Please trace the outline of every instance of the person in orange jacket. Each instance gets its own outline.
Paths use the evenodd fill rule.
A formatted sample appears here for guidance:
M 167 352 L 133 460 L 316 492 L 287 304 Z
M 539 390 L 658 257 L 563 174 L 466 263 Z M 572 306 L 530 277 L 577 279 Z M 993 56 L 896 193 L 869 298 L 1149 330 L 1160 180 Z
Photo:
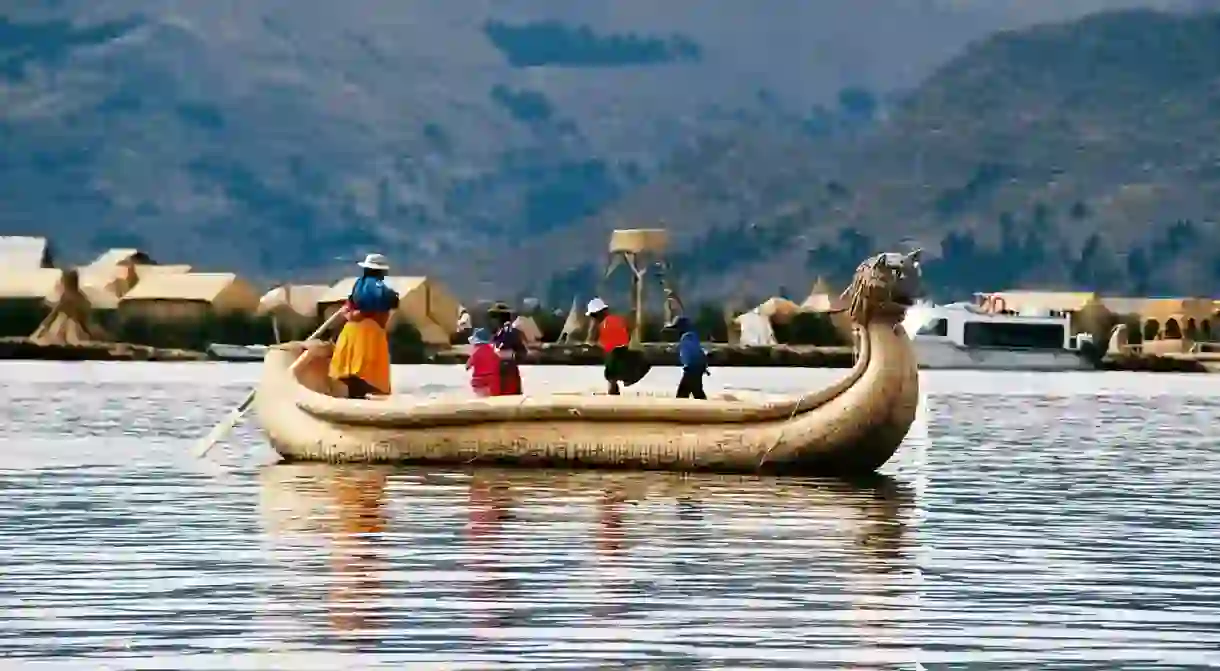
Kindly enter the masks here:
M 620 381 L 626 386 L 634 384 L 646 374 L 650 367 L 639 354 L 629 349 L 630 338 L 626 322 L 621 316 L 611 314 L 609 307 L 601 298 L 595 297 L 587 305 L 587 316 L 591 317 L 598 326 L 598 340 L 605 353 L 604 376 L 608 384 L 608 395 L 620 395 Z

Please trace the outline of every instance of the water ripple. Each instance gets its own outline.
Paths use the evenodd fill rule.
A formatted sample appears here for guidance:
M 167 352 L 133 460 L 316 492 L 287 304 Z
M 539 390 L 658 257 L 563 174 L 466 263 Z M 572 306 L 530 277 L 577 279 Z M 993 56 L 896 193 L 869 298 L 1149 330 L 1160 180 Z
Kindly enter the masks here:
M 1213 440 L 1220 402 L 1209 377 L 937 374 L 923 378 L 929 399 L 889 475 L 855 485 L 834 481 L 677 475 L 273 465 L 256 426 L 244 425 L 206 461 L 190 458 L 190 443 L 250 388 L 258 366 L 147 364 L 0 364 L 0 594 L 0 656 L 45 668 L 224 669 L 446 668 L 450 669 L 705 668 L 924 668 L 1184 669 L 1220 666 L 1220 570 L 1217 566 L 1220 457 Z M 784 392 L 825 384 L 836 371 L 716 370 L 717 385 Z M 434 392 L 464 387 L 462 372 L 447 366 L 396 370 L 397 383 Z M 526 387 L 555 381 L 596 383 L 596 369 L 528 369 Z M 677 372 L 659 368 L 647 383 L 663 388 L 676 384 Z

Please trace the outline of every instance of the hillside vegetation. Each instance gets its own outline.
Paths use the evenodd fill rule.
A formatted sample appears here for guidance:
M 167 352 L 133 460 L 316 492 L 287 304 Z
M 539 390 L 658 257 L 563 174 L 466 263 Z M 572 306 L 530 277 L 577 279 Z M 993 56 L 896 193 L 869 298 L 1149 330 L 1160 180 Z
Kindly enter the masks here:
M 766 13 L 724 0 L 664 3 L 621 0 L 608 12 L 595 3 L 501 2 L 477 7 L 371 1 L 358 10 L 321 0 L 300 0 L 290 10 L 271 0 L 172 6 L 156 0 L 62 0 L 13 6 L 0 21 L 0 233 L 51 235 L 66 258 L 82 261 L 108 246 L 139 246 L 164 259 L 241 272 L 256 279 L 331 279 L 372 248 L 385 252 L 410 271 L 434 273 L 463 293 L 484 297 L 543 292 L 562 304 L 595 288 L 608 229 L 665 220 L 675 234 L 674 260 L 693 294 L 769 293 L 782 284 L 800 294 L 817 273 L 842 280 L 862 255 L 912 239 L 941 257 L 929 269 L 946 291 L 1022 283 L 1092 283 L 1123 291 L 1204 291 L 1216 279 L 1209 251 L 1216 52 L 1215 17 L 1120 11 L 1066 24 L 1028 25 L 1120 5 L 1194 6 L 1192 0 L 1026 3 L 973 2 L 769 3 Z
M 667 220 L 683 246 L 677 253 L 688 287 L 717 294 L 763 294 L 783 285 L 799 296 L 817 274 L 845 281 L 864 252 L 918 244 L 929 252 L 928 278 L 944 294 L 1018 286 L 1095 289 L 1114 294 L 1214 295 L 1220 292 L 1220 231 L 1215 223 L 1220 197 L 1220 14 L 1181 16 L 1146 11 L 1099 14 L 1080 21 L 1001 34 L 975 44 L 937 71 L 894 109 L 886 123 L 819 143 L 807 138 L 741 133 L 674 163 L 665 174 L 589 223 L 536 241 L 531 251 L 592 248 L 617 221 Z M 585 283 L 600 259 L 562 269 L 550 282 L 550 291 L 559 296 Z

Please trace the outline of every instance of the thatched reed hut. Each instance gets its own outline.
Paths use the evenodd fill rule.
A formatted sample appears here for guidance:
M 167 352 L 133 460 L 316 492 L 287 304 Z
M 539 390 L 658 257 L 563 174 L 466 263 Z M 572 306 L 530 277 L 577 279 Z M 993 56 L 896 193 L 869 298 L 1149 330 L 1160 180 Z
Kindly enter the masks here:
M 51 246 L 47 239 L 43 237 L 27 236 L 0 236 L 0 271 L 8 272 L 52 268 L 54 264 L 54 257 Z
M 141 250 L 133 248 L 112 248 L 101 254 L 81 269 L 92 269 L 111 268 L 119 266 L 148 265 L 155 265 L 156 261 L 147 253 Z
M 31 340 L 39 345 L 50 346 L 78 345 L 105 340 L 107 336 L 94 317 L 93 307 L 88 297 L 82 290 L 79 271 L 74 269 L 63 272 L 60 280 L 57 284 L 56 295 L 52 309 L 30 336 Z
M 44 332 L 49 320 L 65 313 L 80 326 L 68 340 L 80 341 L 101 333 L 93 320 L 93 312 L 114 308 L 116 301 L 106 289 L 86 284 L 79 271 L 54 268 L 37 268 L 25 270 L 0 271 L 0 335 L 24 337 L 37 329 Z M 58 321 L 54 329 L 63 330 Z M 96 295 L 98 305 L 94 305 Z
M 122 319 L 137 319 L 155 322 L 167 322 L 205 319 L 212 315 L 239 314 L 253 315 L 259 305 L 259 294 L 251 284 L 232 273 L 155 273 L 142 278 L 119 302 L 119 314 Z
M 543 339 L 543 333 L 536 320 L 531 315 L 518 315 L 513 321 L 513 326 L 520 331 L 527 345 L 532 345 L 541 343 Z
M 104 252 L 88 264 L 79 268 L 81 290 L 89 299 L 95 310 L 116 310 L 121 299 L 144 278 L 156 274 L 173 273 L 177 274 L 190 272 L 190 265 L 159 265 L 147 252 L 132 248 L 115 248 Z
M 118 265 L 113 267 L 97 266 L 87 266 L 78 269 L 80 290 L 89 300 L 94 310 L 107 311 L 116 310 L 121 299 L 139 281 L 135 269 L 127 265 Z
M 132 267 L 135 271 L 137 279 L 143 278 L 155 275 L 188 273 L 192 271 L 192 266 L 185 264 L 133 264 Z
M 562 327 L 557 342 L 562 343 L 573 343 L 581 341 L 581 333 L 586 331 L 586 327 L 585 323 L 587 319 L 580 305 L 578 297 L 573 297 L 572 303 Z
M 803 311 L 800 305 L 792 301 L 785 298 L 776 296 L 768 299 L 755 308 L 759 313 L 770 320 L 775 324 L 786 324 Z
M 41 304 L 54 299 L 58 290 L 63 271 L 57 268 L 43 268 L 21 269 L 0 268 L 0 302 L 32 301 Z
M 835 292 L 825 280 L 819 276 L 812 287 L 810 292 L 801 305 L 801 312 L 822 314 L 827 315 L 832 326 L 842 339 L 850 340 L 854 331 L 849 316 L 845 310 L 847 306 L 841 297 L 841 292 Z
M 825 313 L 843 309 L 844 305 L 838 292 L 834 292 L 828 283 L 820 275 L 815 281 L 809 293 L 800 306 L 803 311 Z
M 430 345 L 447 346 L 455 332 L 460 311 L 460 303 L 444 286 L 435 280 L 427 277 L 389 276 L 384 281 L 400 294 L 400 306 L 389 325 L 391 331 L 399 320 L 405 320 L 419 332 L 422 342 Z M 319 315 L 323 320 L 335 312 L 349 296 L 357 278 L 350 277 L 333 284 L 318 301 Z
M 261 297 L 256 315 L 271 317 L 277 340 L 284 341 L 308 335 L 320 321 L 319 312 L 319 302 L 331 288 L 326 285 L 307 285 L 283 284 L 272 289 Z

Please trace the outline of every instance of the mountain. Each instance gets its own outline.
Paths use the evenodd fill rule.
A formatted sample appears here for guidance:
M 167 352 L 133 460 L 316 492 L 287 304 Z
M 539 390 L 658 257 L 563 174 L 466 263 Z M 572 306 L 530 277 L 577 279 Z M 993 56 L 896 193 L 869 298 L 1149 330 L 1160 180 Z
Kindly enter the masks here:
M 945 262 L 991 268 L 978 245 L 993 236 L 1005 211 L 1019 230 L 1037 202 L 1058 212 L 1080 202 L 1090 215 L 1063 243 L 1076 255 L 1103 218 L 1140 202 L 1150 216 L 1188 218 L 1199 229 L 1210 200 L 1161 167 L 1119 194 L 1124 165 L 1168 158 L 1158 137 L 1181 119 L 1151 103 L 1168 84 L 1155 74 L 1178 63 L 1203 72 L 1209 57 L 1208 17 L 1117 13 L 1070 24 L 1040 25 L 1115 7 L 1195 8 L 1190 0 L 1153 2 L 1105 0 L 879 0 L 833 3 L 699 1 L 572 3 L 558 0 L 368 1 L 349 6 L 320 0 L 167 3 L 160 0 L 60 0 L 9 5 L 0 17 L 0 233 L 52 236 L 62 256 L 80 261 L 109 246 L 139 246 L 164 259 L 238 271 L 260 279 L 333 277 L 368 250 L 378 249 L 413 271 L 435 273 L 464 293 L 586 290 L 609 226 L 645 224 L 663 216 L 675 231 L 675 262 L 702 291 L 806 283 L 811 272 L 840 275 L 847 255 L 912 234 L 935 248 L 955 231 Z M 1154 52 L 1130 74 L 1101 63 L 1126 26 L 1142 21 L 1159 37 L 1138 37 L 1139 44 L 1164 48 L 1184 30 L 1194 47 L 1182 55 Z M 1138 103 L 1148 118 L 1084 101 L 1079 111 L 1047 108 L 1065 88 L 1081 95 Z M 1089 126 L 1089 151 L 1106 158 L 1077 160 L 1064 119 Z M 1030 272 L 1059 282 L 1057 247 Z M 1175 104 L 1195 110 L 1205 94 L 1182 89 Z M 1195 125 L 1192 155 L 1209 146 L 1204 125 Z M 1062 164 L 1055 190 L 1036 183 Z M 1135 237 L 1103 240 L 1124 255 Z M 1074 70 L 1041 55 L 1043 47 L 1071 60 Z M 912 188 L 911 165 L 921 166 L 924 187 Z M 995 111 L 1013 104 L 1033 106 L 1021 114 Z M 991 77 L 1004 77 L 1031 89 L 1022 92 Z
M 592 221 L 534 241 L 522 252 L 533 269 L 556 249 L 595 249 L 615 222 L 665 219 L 681 241 L 675 262 L 690 293 L 765 295 L 778 286 L 792 287 L 798 296 L 817 274 L 844 281 L 864 253 L 914 244 L 927 249 L 929 281 L 946 294 L 1013 287 L 1086 288 L 1121 294 L 1216 295 L 1220 290 L 1220 229 L 1215 222 L 1220 193 L 1220 14 L 1180 15 L 1135 9 L 1003 33 L 978 41 L 938 69 L 896 107 L 883 124 L 820 141 L 805 134 L 739 133 L 687 156 Z M 550 292 L 558 296 L 595 281 L 600 259 L 588 254 L 551 277 Z

